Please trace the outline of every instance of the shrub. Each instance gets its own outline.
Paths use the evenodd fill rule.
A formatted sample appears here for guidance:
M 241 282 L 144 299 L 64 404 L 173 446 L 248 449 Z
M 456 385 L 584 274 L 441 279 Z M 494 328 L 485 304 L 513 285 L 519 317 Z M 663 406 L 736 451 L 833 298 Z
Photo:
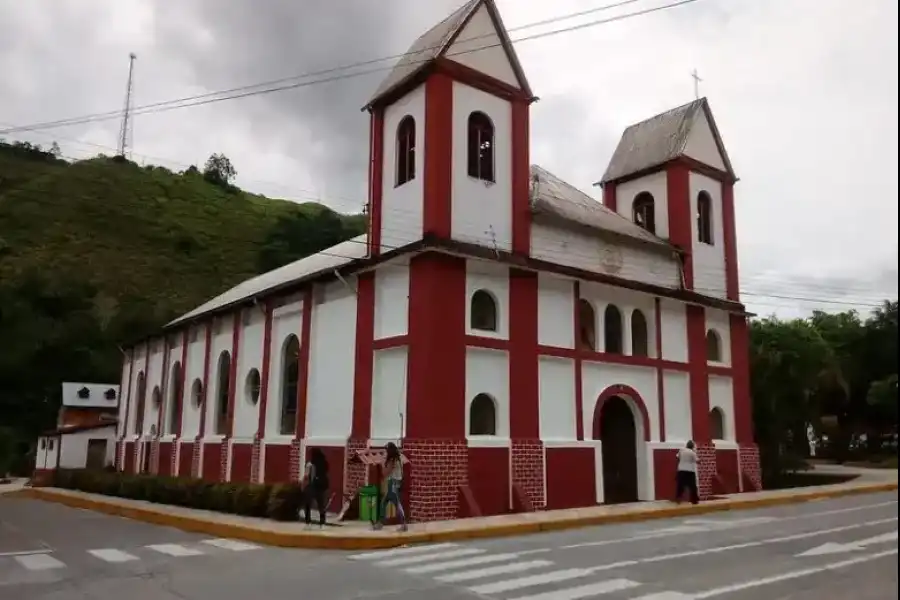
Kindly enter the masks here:
M 297 484 L 213 483 L 197 479 L 158 476 L 147 474 L 129 474 L 106 470 L 79 470 L 61 469 L 54 472 L 53 486 L 60 488 L 176 506 L 286 521 L 297 520 L 302 501 L 302 488 Z

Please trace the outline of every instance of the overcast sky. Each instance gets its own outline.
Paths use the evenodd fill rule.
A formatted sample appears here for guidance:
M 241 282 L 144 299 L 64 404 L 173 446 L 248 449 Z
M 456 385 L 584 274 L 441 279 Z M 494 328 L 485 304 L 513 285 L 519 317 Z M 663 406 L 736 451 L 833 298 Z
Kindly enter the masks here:
M 788 316 L 810 308 L 867 310 L 885 296 L 896 297 L 898 272 L 898 12 L 896 0 L 700 0 L 666 11 L 517 43 L 516 48 L 539 102 L 532 111 L 532 160 L 586 191 L 601 176 L 623 129 L 629 124 L 693 99 L 692 69 L 697 69 L 740 180 L 736 192 L 742 292 L 751 310 Z M 464 0 L 177 0 L 0 0 L 0 128 L 119 110 L 123 104 L 129 52 L 137 53 L 135 103 L 141 105 L 241 86 L 403 53 L 414 39 L 461 4 Z M 260 96 L 138 116 L 135 121 L 133 159 L 180 169 L 203 162 L 211 152 L 224 152 L 235 163 L 241 187 L 274 197 L 321 201 L 338 210 L 359 212 L 366 196 L 367 120 L 360 108 L 386 73 L 382 72 Z M 637 0 L 629 6 L 527 29 L 529 23 L 612 4 L 613 0 L 497 0 L 513 39 L 670 3 L 676 0 Z M 66 156 L 78 158 L 115 150 L 119 122 L 114 120 L 9 136 L 45 144 L 57 140 Z M 816 304 L 778 296 L 835 301 Z

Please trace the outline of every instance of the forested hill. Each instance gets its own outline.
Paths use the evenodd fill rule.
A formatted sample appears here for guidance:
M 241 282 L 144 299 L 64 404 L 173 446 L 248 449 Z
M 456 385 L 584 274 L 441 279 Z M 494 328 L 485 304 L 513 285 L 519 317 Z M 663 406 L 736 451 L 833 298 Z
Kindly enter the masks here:
M 246 193 L 229 183 L 236 172 L 226 157 L 214 155 L 202 171 L 192 167 L 180 174 L 156 166 L 140 166 L 120 158 L 102 157 L 72 163 L 58 158 L 58 149 L 47 151 L 25 143 L 0 143 L 0 341 L 0 426 L 10 425 L 31 430 L 51 423 L 60 380 L 118 381 L 120 370 L 119 342 L 143 334 L 243 280 L 320 250 L 364 232 L 362 215 L 342 216 L 316 203 L 299 204 Z

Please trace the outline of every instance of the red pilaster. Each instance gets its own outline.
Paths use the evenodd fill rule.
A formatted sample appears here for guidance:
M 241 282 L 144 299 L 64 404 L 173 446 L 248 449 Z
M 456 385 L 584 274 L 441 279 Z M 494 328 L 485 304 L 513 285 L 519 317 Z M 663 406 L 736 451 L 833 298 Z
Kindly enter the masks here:
M 576 439 L 580 441 L 584 440 L 583 395 L 583 382 L 581 353 L 577 351 L 580 349 L 581 325 L 580 296 L 580 281 L 575 281 L 573 285 L 573 302 L 574 346 L 575 350 L 573 362 L 574 366 L 574 375 L 575 379 L 574 384 L 575 405 L 576 427 Z
M 692 256 L 693 238 L 692 228 L 693 214 L 691 207 L 689 183 L 689 169 L 685 164 L 675 162 L 669 165 L 667 172 L 667 196 L 669 235 L 670 241 L 685 252 L 684 261 L 684 277 L 686 289 L 694 289 L 694 277 Z
M 538 277 L 536 273 L 511 269 L 509 274 L 510 296 L 509 334 L 510 340 L 509 354 L 510 408 L 510 434 L 511 438 L 533 439 L 538 440 L 540 436 L 539 426 L 538 335 L 537 315 L 538 311 Z
M 737 249 L 736 222 L 734 200 L 734 183 L 724 181 L 721 185 L 722 197 L 722 216 L 725 260 L 726 282 L 726 296 L 729 300 L 740 301 Z
M 453 113 L 453 80 L 445 73 L 434 73 L 427 80 L 425 86 L 425 95 L 424 178 L 423 234 L 429 234 L 448 239 L 451 233 L 452 159 Z
M 512 179 L 512 252 L 526 255 L 530 255 L 531 214 L 529 186 L 530 178 L 530 145 L 529 114 L 530 110 L 528 100 L 512 100 L 511 113 L 512 127 L 511 138 L 512 165 L 511 169 Z
M 159 438 L 162 434 L 162 425 L 164 420 L 164 416 L 168 409 L 169 394 L 167 393 L 168 389 L 168 380 L 170 367 L 169 365 L 171 348 L 168 335 L 163 340 L 163 352 L 162 371 L 160 381 L 161 402 L 158 411 L 156 429 L 157 435 L 154 437 Z
M 369 219 L 368 251 L 370 255 L 378 255 L 381 250 L 381 233 L 383 208 L 382 199 L 383 195 L 384 143 L 384 111 L 381 107 L 372 110 L 370 118 L 370 159 L 369 182 Z
M 410 260 L 409 344 L 407 427 L 406 438 L 459 439 L 465 437 L 465 366 L 466 264 L 464 259 L 438 254 L 422 254 Z
M 615 182 L 608 182 L 603 185 L 602 194 L 603 200 L 603 204 L 612 211 L 617 212 L 617 190 Z
M 256 435 L 257 440 L 265 437 L 269 390 L 270 367 L 271 355 L 271 343 L 273 319 L 273 313 L 274 303 L 268 301 L 263 304 L 265 315 L 263 342 L 261 384 L 258 423 Z
M 358 278 L 357 291 L 356 339 L 353 407 L 350 439 L 367 440 L 370 436 L 373 373 L 374 359 L 373 351 L 374 339 L 375 297 L 375 272 L 362 273 Z
M 207 401 L 209 397 L 208 388 L 210 364 L 211 355 L 212 329 L 213 322 L 212 319 L 206 323 L 204 336 L 205 338 L 204 359 L 202 379 L 201 402 L 201 409 L 199 433 L 197 437 L 197 441 L 201 440 L 205 435 L 208 409 L 208 403 Z
M 225 438 L 229 439 L 233 436 L 233 432 L 236 392 L 238 364 L 239 360 L 240 340 L 242 328 L 242 310 L 238 310 L 234 313 L 232 325 L 232 336 L 231 359 L 229 374 L 229 387 L 226 432 Z
M 188 347 L 190 338 L 189 335 L 189 328 L 185 328 L 182 333 L 181 363 L 180 382 L 179 381 L 180 393 L 177 401 L 176 430 L 173 432 L 179 440 L 182 435 L 182 428 L 184 409 L 184 401 L 187 372 L 187 367 Z
M 304 291 L 303 300 L 300 339 L 297 399 L 297 409 L 295 431 L 295 439 L 302 439 L 305 435 L 308 391 L 312 314 L 313 308 L 313 288 L 309 287 Z

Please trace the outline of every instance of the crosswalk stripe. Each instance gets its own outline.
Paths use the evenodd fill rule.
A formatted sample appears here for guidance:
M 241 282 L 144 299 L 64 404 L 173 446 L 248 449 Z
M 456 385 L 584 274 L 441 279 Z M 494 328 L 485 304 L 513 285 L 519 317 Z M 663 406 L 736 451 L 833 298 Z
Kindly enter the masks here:
M 515 553 L 501 554 L 471 557 L 453 561 L 444 561 L 432 564 L 411 567 L 403 570 L 411 574 L 423 574 L 449 570 L 476 565 L 492 563 L 513 560 L 520 556 Z
M 380 566 L 402 566 L 428 562 L 434 560 L 440 560 L 452 558 L 456 558 L 484 553 L 485 551 L 481 549 L 469 548 L 471 549 L 461 549 L 424 555 L 410 556 L 402 557 L 376 563 Z
M 517 598 L 513 600 L 577 600 L 594 597 L 598 595 L 625 590 L 639 586 L 639 583 L 625 579 L 615 579 L 589 584 L 574 588 L 561 589 Z
M 347 558 L 351 560 L 361 560 L 359 561 L 377 560 L 385 558 L 415 554 L 458 547 L 458 545 L 453 543 L 440 543 L 429 545 L 413 546 L 384 550 L 370 552 L 348 556 Z
M 87 552 L 99 559 L 112 563 L 121 563 L 139 559 L 135 556 L 126 552 L 115 549 L 94 549 Z
M 46 570 L 65 567 L 66 565 L 48 554 L 34 554 L 14 557 L 14 560 L 29 570 L 35 571 Z
M 663 591 L 641 596 L 632 600 L 693 600 L 696 598 L 692 595 L 684 594 L 679 592 L 669 591 Z
M 448 574 L 435 577 L 435 580 L 447 583 L 455 583 L 499 575 L 515 573 L 536 569 L 553 565 L 552 561 L 541 560 L 513 563 L 469 571 Z
M 587 576 L 594 572 L 589 569 L 583 569 L 575 568 L 549 572 L 516 579 L 504 580 L 467 588 L 471 591 L 480 594 L 490 594 L 502 592 L 551 583 L 554 583 Z
M 152 545 L 146 546 L 147 548 L 163 554 L 165 554 L 176 557 L 194 556 L 204 554 L 201 551 L 176 544 L 159 544 L 157 545 Z
M 205 540 L 202 543 L 227 550 L 238 551 L 242 551 L 255 550 L 260 548 L 260 546 L 254 544 L 224 538 Z

